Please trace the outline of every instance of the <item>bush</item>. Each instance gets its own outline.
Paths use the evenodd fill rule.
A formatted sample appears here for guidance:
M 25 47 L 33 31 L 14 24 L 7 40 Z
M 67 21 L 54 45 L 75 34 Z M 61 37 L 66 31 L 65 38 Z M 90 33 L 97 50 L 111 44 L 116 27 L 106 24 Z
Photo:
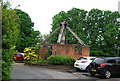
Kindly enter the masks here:
M 36 63 L 38 60 L 38 56 L 35 52 L 35 49 L 31 49 L 35 47 L 28 47 L 30 48 L 25 48 L 24 53 L 25 55 L 24 60 L 27 61 L 34 63 Z
M 73 65 L 75 61 L 76 60 L 70 57 L 65 57 L 64 61 L 64 65 Z
M 40 60 L 36 63 L 43 64 L 47 64 L 47 61 L 45 60 Z
M 55 55 L 56 56 L 51 56 L 47 58 L 47 62 L 50 64 L 59 65 L 73 65 L 75 61 L 76 60 L 70 57 L 61 56 Z
M 13 63 L 12 55 L 18 52 L 15 50 L 5 49 L 3 50 L 2 51 L 2 80 L 5 81 L 9 81 L 11 79 L 10 72 L 12 68 L 12 61 Z

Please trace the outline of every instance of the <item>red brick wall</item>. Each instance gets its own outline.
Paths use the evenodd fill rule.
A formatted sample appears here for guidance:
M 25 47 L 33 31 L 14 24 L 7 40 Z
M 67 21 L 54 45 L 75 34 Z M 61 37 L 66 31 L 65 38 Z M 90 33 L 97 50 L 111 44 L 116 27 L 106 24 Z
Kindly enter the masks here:
M 90 49 L 88 47 L 79 45 L 65 44 L 52 44 L 52 55 L 56 55 L 57 53 L 57 55 L 66 56 L 73 57 L 71 58 L 78 59 L 80 57 L 85 56 L 89 56 Z M 81 47 L 81 49 L 79 50 L 74 48 L 76 47 Z
M 82 56 L 89 56 L 90 54 L 90 48 L 89 48 L 85 46 L 81 46 L 82 48 Z
M 46 59 L 48 55 L 48 47 L 46 45 L 44 48 L 44 46 L 40 48 L 40 55 L 41 59 Z

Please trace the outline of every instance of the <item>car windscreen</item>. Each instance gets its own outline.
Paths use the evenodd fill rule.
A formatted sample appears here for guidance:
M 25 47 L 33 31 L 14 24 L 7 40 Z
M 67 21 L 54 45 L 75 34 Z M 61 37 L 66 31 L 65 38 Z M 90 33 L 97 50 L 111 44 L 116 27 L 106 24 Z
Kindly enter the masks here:
M 81 58 L 81 60 L 87 60 L 87 58 Z
M 97 58 L 92 62 L 99 63 L 104 63 L 105 60 L 101 58 Z
M 90 58 L 90 60 L 94 60 L 96 58 Z
M 14 55 L 16 56 L 22 56 L 22 54 L 18 53 L 16 54 Z
M 76 60 L 80 60 L 84 57 L 80 57 L 79 59 Z
M 83 57 L 81 57 L 77 60 L 87 60 L 87 58 Z

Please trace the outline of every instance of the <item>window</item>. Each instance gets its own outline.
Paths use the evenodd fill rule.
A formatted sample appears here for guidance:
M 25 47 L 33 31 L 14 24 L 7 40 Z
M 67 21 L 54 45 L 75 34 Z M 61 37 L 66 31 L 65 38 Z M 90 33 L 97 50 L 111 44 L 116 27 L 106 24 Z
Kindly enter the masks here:
M 16 54 L 14 55 L 16 56 L 22 56 L 22 54 L 18 53 Z
M 81 60 L 87 60 L 87 58 L 81 58 Z
M 94 60 L 96 58 L 90 58 L 90 60 Z
M 81 57 L 78 59 L 76 60 L 87 60 L 87 58 Z
M 120 59 L 119 60 L 118 58 L 117 63 L 120 64 Z
M 82 48 L 80 47 L 75 47 L 75 54 L 82 55 L 82 50 L 81 52 Z
M 96 58 L 93 62 L 98 63 L 104 63 L 105 59 L 100 58 Z
M 84 57 L 80 57 L 79 59 L 76 60 L 80 60 Z
M 22 56 L 22 54 L 17 54 L 17 56 Z
M 54 51 L 55 55 L 58 55 L 57 51 Z
M 109 60 L 108 59 L 107 63 L 115 63 L 117 62 L 113 59 Z

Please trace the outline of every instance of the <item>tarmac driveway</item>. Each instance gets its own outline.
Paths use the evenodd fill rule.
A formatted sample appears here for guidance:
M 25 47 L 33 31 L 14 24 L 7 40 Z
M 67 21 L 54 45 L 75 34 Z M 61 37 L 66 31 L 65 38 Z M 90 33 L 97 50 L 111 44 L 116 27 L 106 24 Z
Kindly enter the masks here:
M 111 79 L 100 79 L 99 77 L 95 77 L 89 76 L 91 75 L 87 72 L 81 72 L 67 71 L 63 71 L 55 69 L 53 69 L 38 67 L 26 66 L 22 63 L 17 63 L 13 64 L 14 67 L 12 71 L 11 70 L 11 75 L 13 80 L 18 81 L 21 79 L 23 81 L 23 79 L 25 79 L 28 81 L 36 81 L 42 79 L 44 81 L 46 78 L 46 80 L 49 79 L 63 79 L 63 81 L 65 80 L 66 81 L 68 79 L 69 81 L 73 80 L 71 81 L 87 81 L 85 80 L 90 81 L 114 81 Z M 114 80 L 115 81 L 120 81 L 120 80 L 119 78 L 115 79 L 117 78 L 113 78 Z M 30 79 L 34 79 L 32 80 L 30 80 Z M 28 79 L 29 79 L 29 80 L 27 80 Z

